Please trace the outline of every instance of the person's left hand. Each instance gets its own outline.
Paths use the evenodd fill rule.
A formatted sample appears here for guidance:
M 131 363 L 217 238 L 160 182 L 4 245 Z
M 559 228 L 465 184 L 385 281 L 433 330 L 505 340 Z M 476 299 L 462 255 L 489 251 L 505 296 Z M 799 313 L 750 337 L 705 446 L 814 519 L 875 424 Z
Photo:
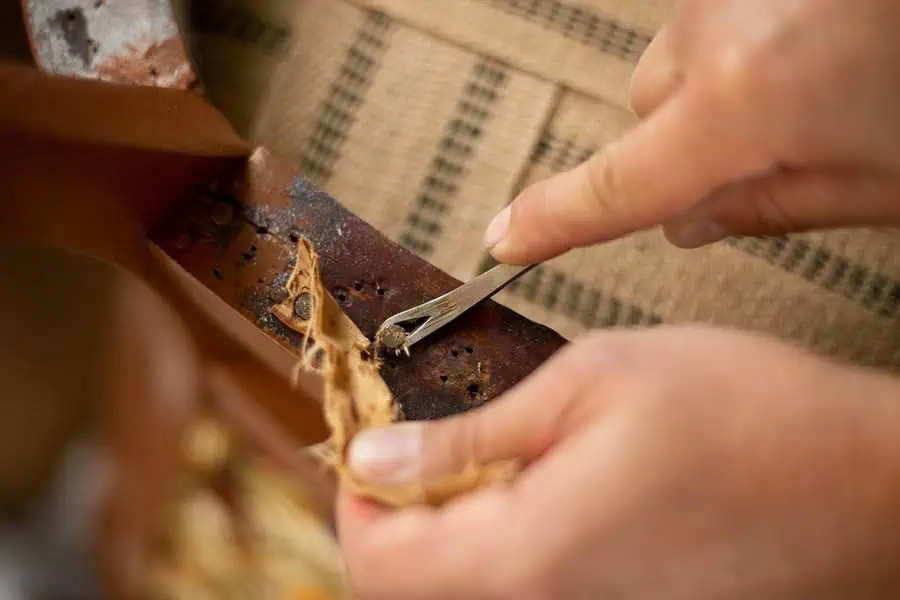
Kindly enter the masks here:
M 831 363 L 784 344 L 742 333 L 696 328 L 663 328 L 641 332 L 602 332 L 570 345 L 519 387 L 484 408 L 439 422 L 400 425 L 356 438 L 350 456 L 359 475 L 378 473 L 381 481 L 409 480 L 458 469 L 471 460 L 483 462 L 519 457 L 528 465 L 512 486 L 482 489 L 439 508 L 418 507 L 392 512 L 343 493 L 339 501 L 339 533 L 349 575 L 361 600 L 494 599 L 656 598 L 701 600 L 716 598 L 887 598 L 900 596 L 900 395 L 900 384 L 891 378 Z

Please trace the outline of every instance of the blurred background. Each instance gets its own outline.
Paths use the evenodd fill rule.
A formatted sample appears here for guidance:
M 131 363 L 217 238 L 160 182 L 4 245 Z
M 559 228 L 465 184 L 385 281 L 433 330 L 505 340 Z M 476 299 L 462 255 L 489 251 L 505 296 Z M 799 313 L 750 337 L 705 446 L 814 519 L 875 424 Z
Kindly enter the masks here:
M 96 582 L 89 574 L 89 534 L 103 488 L 95 415 L 100 401 L 100 368 L 104 338 L 107 332 L 114 271 L 101 263 L 60 251 L 18 246 L 0 246 L 0 407 L 0 515 L 0 597 L 11 600 L 96 597 Z

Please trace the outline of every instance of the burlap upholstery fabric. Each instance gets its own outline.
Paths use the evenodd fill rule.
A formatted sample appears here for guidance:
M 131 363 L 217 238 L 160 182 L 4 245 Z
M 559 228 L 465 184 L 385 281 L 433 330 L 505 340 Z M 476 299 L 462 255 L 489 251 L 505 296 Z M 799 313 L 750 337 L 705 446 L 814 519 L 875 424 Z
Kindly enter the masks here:
M 199 0 L 191 3 L 191 30 L 207 94 L 245 134 L 298 161 L 306 176 L 391 237 L 458 278 L 467 279 L 490 264 L 479 242 L 490 218 L 525 185 L 577 164 L 635 122 L 627 103 L 630 75 L 639 57 L 673 7 L 671 0 Z M 900 239 L 894 231 L 840 231 L 767 239 L 733 239 L 698 251 L 681 251 L 670 246 L 656 230 L 594 248 L 576 251 L 545 264 L 500 294 L 501 302 L 571 338 L 590 328 L 696 322 L 738 326 L 797 340 L 818 351 L 865 364 L 896 369 L 900 364 Z

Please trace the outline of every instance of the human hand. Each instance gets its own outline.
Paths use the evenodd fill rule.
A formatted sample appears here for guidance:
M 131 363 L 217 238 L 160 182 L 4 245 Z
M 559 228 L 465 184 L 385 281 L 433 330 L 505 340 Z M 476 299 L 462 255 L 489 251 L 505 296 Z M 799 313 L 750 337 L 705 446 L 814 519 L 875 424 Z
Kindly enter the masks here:
M 663 223 L 669 240 L 683 247 L 697 247 L 733 234 L 762 235 L 840 226 L 887 226 L 900 224 L 900 41 L 895 33 L 900 25 L 900 4 L 892 0 L 861 0 L 849 4 L 841 0 L 680 0 L 670 23 L 655 38 L 638 65 L 632 84 L 632 105 L 642 122 L 579 167 L 529 187 L 490 224 L 484 241 L 498 260 L 522 264 L 548 259 L 575 247 L 591 245 Z
M 483 408 L 444 421 L 394 426 L 393 446 L 382 430 L 354 441 L 350 456 L 358 471 L 390 482 L 457 470 L 471 460 L 482 462 L 519 457 L 528 465 L 512 486 L 479 490 L 437 509 L 417 507 L 392 513 L 344 493 L 339 500 L 339 534 L 349 574 L 361 600 L 453 599 L 689 598 L 693 600 L 729 598 L 888 598 L 900 594 L 900 532 L 897 528 L 900 505 L 900 385 L 890 378 L 836 365 L 780 343 L 742 333 L 695 328 L 661 328 L 642 332 L 600 332 L 567 347 L 518 387 Z

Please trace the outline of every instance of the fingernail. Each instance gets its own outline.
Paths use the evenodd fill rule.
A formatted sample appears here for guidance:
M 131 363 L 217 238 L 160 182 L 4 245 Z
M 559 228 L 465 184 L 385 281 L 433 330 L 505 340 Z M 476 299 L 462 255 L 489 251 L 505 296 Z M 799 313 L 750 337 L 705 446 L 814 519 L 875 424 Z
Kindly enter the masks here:
M 509 227 L 510 215 L 510 207 L 506 207 L 499 213 L 495 216 L 487 228 L 484 237 L 484 245 L 487 249 L 491 249 L 498 245 L 506 235 Z
M 423 430 L 421 424 L 411 422 L 378 429 L 367 430 L 357 435 L 351 442 L 348 453 L 350 468 L 360 477 L 372 483 L 402 483 L 415 481 L 420 477 L 422 470 L 422 445 Z
M 694 248 L 703 246 L 723 239 L 726 235 L 725 229 L 716 223 L 711 221 L 701 220 L 690 220 L 671 225 L 668 232 L 668 236 L 671 242 L 680 247 L 687 248 Z

